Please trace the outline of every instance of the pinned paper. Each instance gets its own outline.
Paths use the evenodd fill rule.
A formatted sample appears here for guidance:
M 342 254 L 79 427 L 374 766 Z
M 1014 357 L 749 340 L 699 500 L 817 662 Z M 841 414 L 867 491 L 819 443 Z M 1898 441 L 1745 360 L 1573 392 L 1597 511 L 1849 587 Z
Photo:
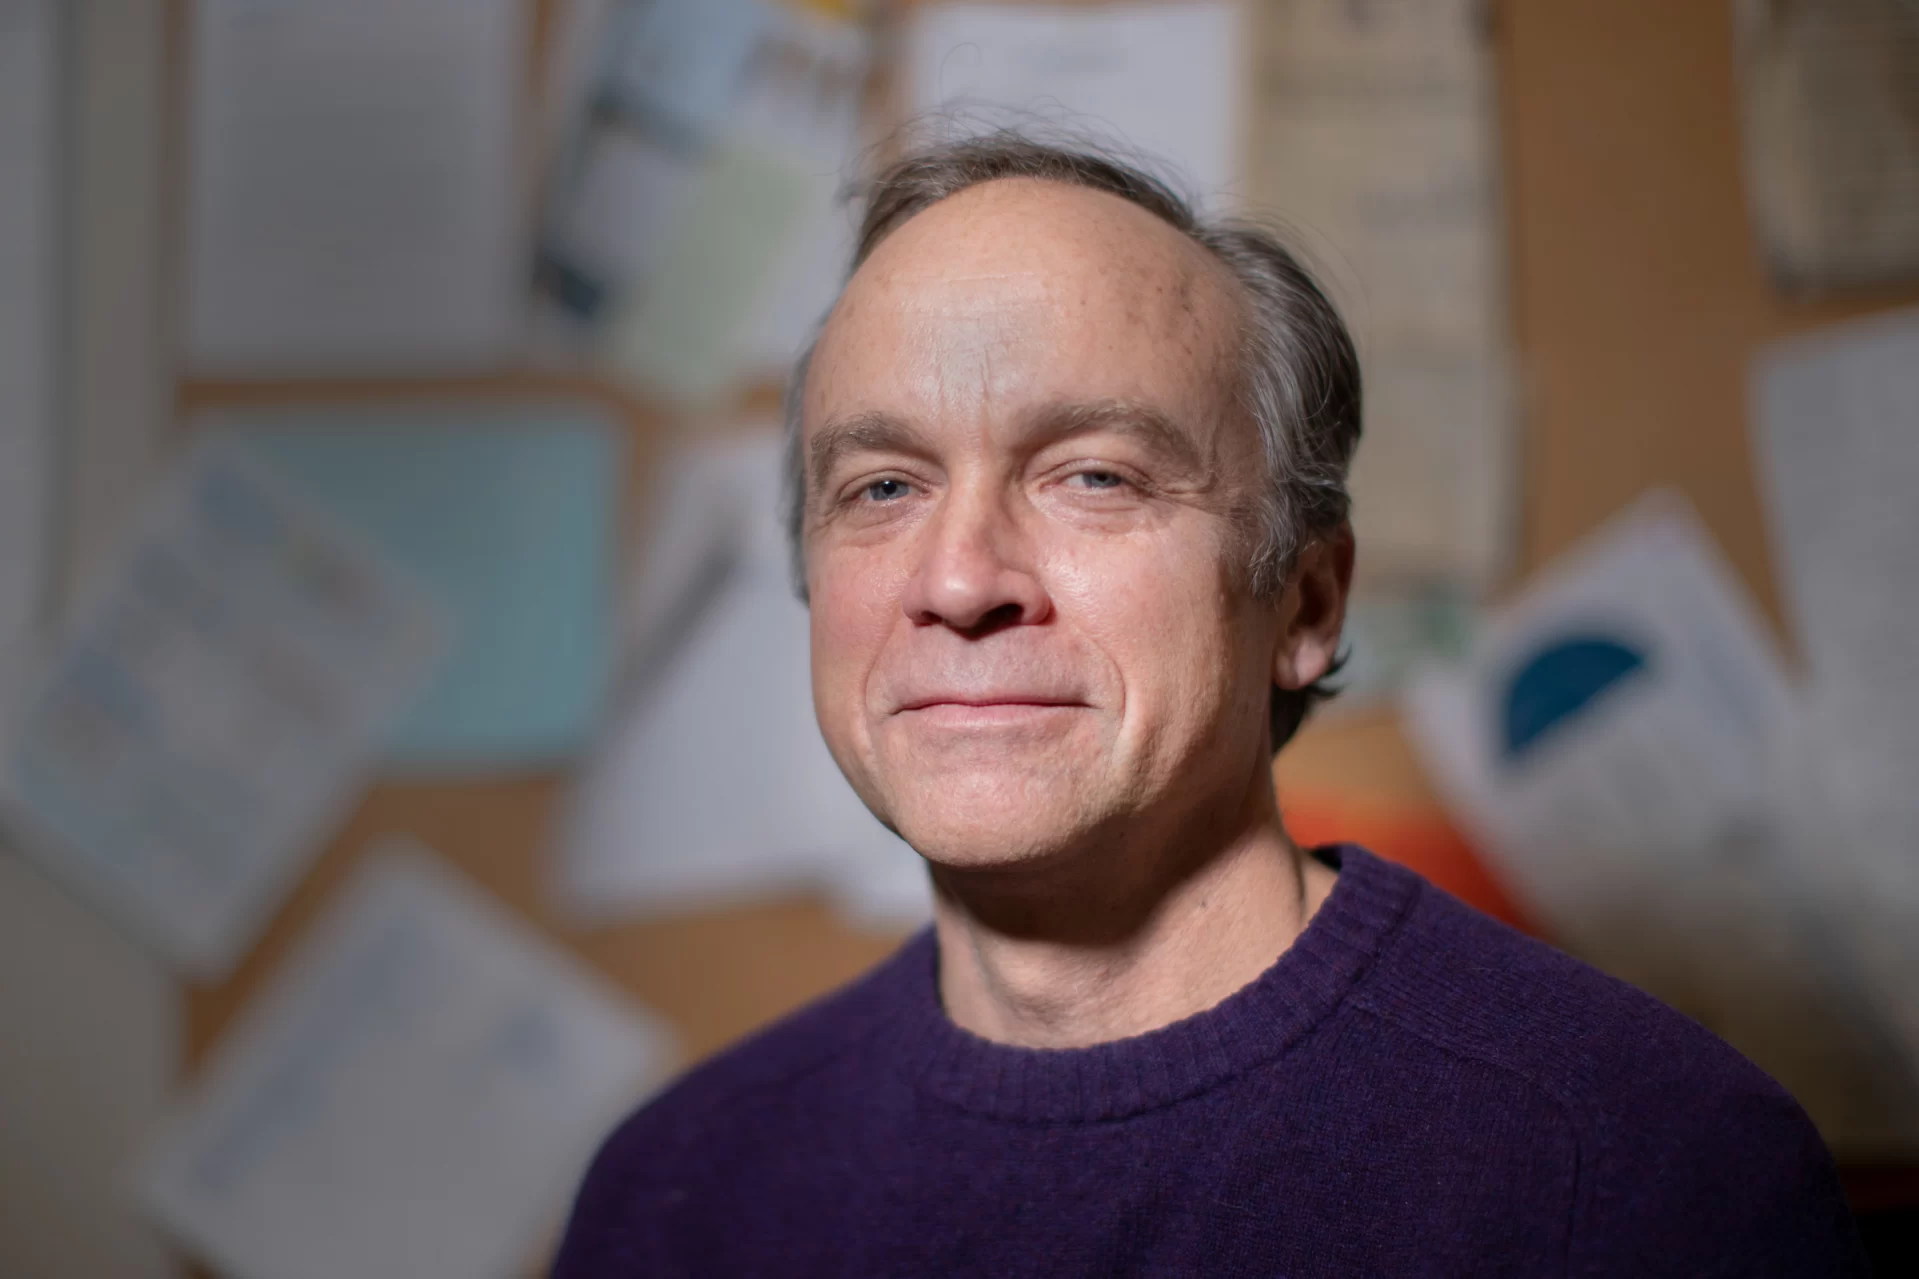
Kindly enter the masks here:
M 1006 127 L 1083 136 L 1137 159 L 1209 208 L 1236 208 L 1244 202 L 1240 120 L 1246 83 L 1244 14 L 1241 5 L 1207 0 L 1200 3 L 1141 3 L 1082 6 L 947 3 L 922 5 L 906 35 L 905 78 L 912 111 L 939 115 L 931 122 L 938 131 L 966 133 Z
M 931 908 L 924 862 L 869 812 L 840 772 L 821 738 L 811 698 L 808 610 L 793 596 L 780 510 L 780 439 L 770 431 L 694 450 L 669 469 L 661 487 L 663 501 L 636 589 L 630 634 L 641 661 L 632 674 L 633 692 L 569 806 L 558 882 L 561 899 L 584 917 L 689 908 L 806 889 L 823 890 L 856 918 L 891 925 L 922 922 Z
M 579 105 L 568 114 L 570 135 L 554 168 L 539 263 L 542 329 L 556 348 L 592 351 L 612 373 L 684 406 L 714 403 L 743 379 L 783 373 L 833 298 L 851 251 L 851 228 L 838 196 L 853 174 L 870 53 L 865 28 L 806 6 L 745 0 L 598 0 L 600 62 L 593 75 L 568 74 Z
M 438 677 L 398 729 L 388 751 L 397 764 L 428 770 L 553 766 L 584 748 L 594 731 L 610 686 L 620 505 L 626 473 L 623 427 L 602 410 L 578 403 L 485 403 L 222 411 L 202 418 L 203 427 L 230 433 L 235 443 L 267 461 L 287 483 L 354 529 L 434 594 L 454 617 L 454 637 Z
M 519 121 L 531 10 L 519 0 L 329 0 L 321 5 L 268 0 L 200 0 L 189 8 L 189 189 L 186 204 L 186 355 L 198 372 L 243 376 L 488 365 L 509 356 L 523 338 L 526 192 Z
M 1637 892 L 1635 874 L 1654 866 L 1668 879 L 1685 856 L 1763 814 L 1794 715 L 1790 687 L 1755 613 L 1689 509 L 1672 497 L 1657 496 L 1636 507 L 1552 569 L 1544 580 L 1489 623 L 1465 668 L 1429 672 L 1410 692 L 1414 733 L 1438 779 L 1515 885 L 1556 923 L 1594 910 L 1598 893 Z
M 1808 665 L 1805 698 L 1812 758 L 1828 778 L 1830 821 L 1820 832 L 1827 878 L 1849 884 L 1848 934 L 1881 1000 L 1897 1020 L 1907 1054 L 1919 1061 L 1919 746 L 1919 604 L 1914 595 L 1919 542 L 1919 312 L 1904 311 L 1774 345 L 1753 365 L 1754 442 L 1790 611 Z
M 667 1031 L 523 928 L 423 850 L 401 843 L 378 851 L 227 1040 L 138 1171 L 140 1195 L 153 1215 L 233 1279 L 501 1279 L 526 1272 L 543 1237 L 558 1223 L 595 1147 L 618 1120 L 662 1080 L 674 1053 Z
M 53 873 L 105 907 L 187 973 L 208 979 L 230 968 L 340 817 L 380 748 L 431 678 L 446 635 L 442 615 L 417 586 L 370 547 L 231 448 L 203 445 L 183 462 L 127 544 L 96 597 L 84 604 L 50 664 L 25 690 L 0 745 L 0 793 L 26 847 Z
M 610 316 L 607 355 L 613 367 L 688 404 L 712 402 L 730 386 L 748 351 L 749 324 L 771 285 L 774 272 L 811 213 L 824 202 L 821 179 L 776 153 L 752 144 L 727 145 L 703 173 L 676 224 L 678 233 L 663 251 L 658 274 Z
M 1500 192 L 1500 134 L 1493 30 L 1483 0 L 1264 0 L 1254 8 L 1253 140 L 1248 203 L 1278 222 L 1305 253 L 1353 331 L 1366 381 L 1365 441 L 1352 467 L 1353 517 L 1366 571 L 1489 586 L 1505 566 L 1517 521 L 1518 467 L 1506 359 L 1506 278 Z
M 1885 1012 L 1851 943 L 1822 842 L 1831 836 L 1813 797 L 1817 760 L 1806 753 L 1797 700 L 1756 612 L 1693 513 L 1673 494 L 1655 494 L 1620 516 L 1549 570 L 1540 582 L 1489 621 L 1466 664 L 1423 675 L 1408 695 L 1409 726 L 1425 763 L 1476 846 L 1554 941 L 1701 1020 L 1786 1084 L 1819 1123 L 1828 1141 L 1849 1151 L 1883 1151 L 1919 1136 L 1908 1071 L 1887 1032 Z

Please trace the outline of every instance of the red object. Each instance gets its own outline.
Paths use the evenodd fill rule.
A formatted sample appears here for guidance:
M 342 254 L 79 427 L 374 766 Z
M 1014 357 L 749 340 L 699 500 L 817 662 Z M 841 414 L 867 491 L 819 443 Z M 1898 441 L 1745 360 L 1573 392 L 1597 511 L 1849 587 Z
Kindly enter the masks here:
M 1294 841 L 1303 846 L 1344 842 L 1360 844 L 1387 859 L 1408 867 L 1481 911 L 1532 935 L 1543 935 L 1485 867 L 1461 834 L 1440 814 L 1426 810 L 1387 810 L 1320 800 L 1285 805 L 1285 824 Z

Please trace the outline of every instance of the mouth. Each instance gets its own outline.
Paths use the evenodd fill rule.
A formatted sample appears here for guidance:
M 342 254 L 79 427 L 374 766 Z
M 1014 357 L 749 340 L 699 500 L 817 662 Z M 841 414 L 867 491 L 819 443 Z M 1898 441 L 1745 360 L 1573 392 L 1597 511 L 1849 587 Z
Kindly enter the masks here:
M 954 728 L 983 728 L 1037 724 L 1086 707 L 1084 703 L 1060 698 L 1020 694 L 1001 696 L 944 696 L 915 699 L 902 705 L 896 713 L 910 722 Z

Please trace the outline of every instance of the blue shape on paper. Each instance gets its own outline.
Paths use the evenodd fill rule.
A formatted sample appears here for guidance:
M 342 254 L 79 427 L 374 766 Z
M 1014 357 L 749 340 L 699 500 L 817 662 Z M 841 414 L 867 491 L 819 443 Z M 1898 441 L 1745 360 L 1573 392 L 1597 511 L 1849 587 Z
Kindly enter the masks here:
M 550 404 L 362 407 L 240 413 L 222 420 L 244 429 L 244 441 L 297 489 L 359 531 L 434 596 L 453 622 L 451 648 L 437 680 L 401 726 L 389 752 L 396 763 L 434 768 L 532 766 L 558 762 L 585 746 L 608 690 L 614 627 L 611 605 L 624 460 L 623 434 L 617 423 L 590 405 Z
M 1542 740 L 1622 681 L 1647 669 L 1649 659 L 1637 646 L 1617 637 L 1587 635 L 1556 638 L 1520 665 L 1507 687 L 1503 703 L 1501 755 L 1509 763 L 1521 759 Z

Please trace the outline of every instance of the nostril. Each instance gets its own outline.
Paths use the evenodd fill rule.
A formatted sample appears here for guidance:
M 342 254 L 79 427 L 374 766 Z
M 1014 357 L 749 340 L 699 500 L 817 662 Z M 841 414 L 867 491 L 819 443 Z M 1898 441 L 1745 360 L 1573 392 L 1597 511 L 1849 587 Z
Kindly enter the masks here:
M 982 636 L 999 630 L 1016 626 L 1022 621 L 1025 611 L 1021 605 L 1015 602 L 1009 602 L 991 609 L 981 616 L 973 625 L 964 629 L 968 634 L 974 636 Z

